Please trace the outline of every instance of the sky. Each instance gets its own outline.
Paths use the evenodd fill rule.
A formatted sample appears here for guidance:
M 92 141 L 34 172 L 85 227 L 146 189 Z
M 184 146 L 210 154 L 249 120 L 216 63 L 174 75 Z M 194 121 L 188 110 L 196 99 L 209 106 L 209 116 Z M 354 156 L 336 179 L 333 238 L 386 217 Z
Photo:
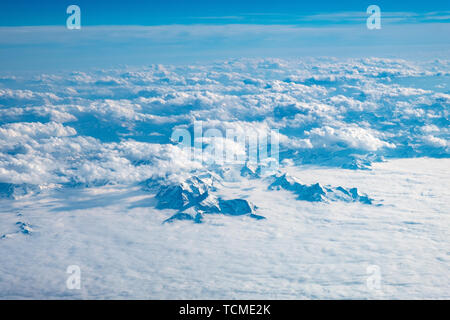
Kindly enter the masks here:
M 157 1 L 83 1 L 33 1 L 0 1 L 0 72 L 52 71 L 63 69 L 110 68 L 120 66 L 135 66 L 157 64 L 184 64 L 236 58 L 288 58 L 330 56 L 341 57 L 432 58 L 447 59 L 450 51 L 450 1 L 423 1 L 259 1 L 177 1 L 173 0 Z M 367 7 L 373 3 L 381 8 L 381 30 L 370 30 L 366 27 Z M 67 7 L 76 3 L 81 9 L 81 30 L 66 29 Z
M 354 1 L 306 1 L 230 0 L 224 1 L 198 0 L 194 1 L 164 0 L 141 1 L 137 0 L 120 1 L 114 0 L 100 0 L 96 1 L 82 0 L 63 1 L 59 0 L 43 0 L 39 1 L 25 0 L 9 0 L 0 2 L 0 26 L 64 25 L 66 17 L 65 10 L 69 5 L 75 4 L 81 7 L 83 18 L 83 25 L 148 25 L 185 24 L 212 23 L 219 24 L 228 23 L 273 24 L 324 24 L 332 21 L 338 23 L 349 23 L 344 13 L 360 12 L 364 15 L 367 7 L 372 4 L 379 5 L 383 12 L 396 13 L 403 17 L 408 17 L 403 13 L 413 13 L 417 15 L 431 14 L 437 14 L 442 21 L 442 15 L 446 16 L 445 20 L 449 22 L 450 1 L 431 0 L 427 1 Z M 309 19 L 312 15 L 316 19 Z

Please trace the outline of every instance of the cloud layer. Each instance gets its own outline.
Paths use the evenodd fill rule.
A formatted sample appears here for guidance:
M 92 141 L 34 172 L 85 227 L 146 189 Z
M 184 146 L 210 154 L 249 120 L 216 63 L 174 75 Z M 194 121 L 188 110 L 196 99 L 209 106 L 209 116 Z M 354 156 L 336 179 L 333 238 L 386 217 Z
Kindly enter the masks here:
M 154 176 L 188 173 L 193 170 L 207 169 L 204 163 L 191 159 L 188 151 L 170 141 L 173 129 L 184 128 L 193 133 L 193 122 L 201 120 L 205 129 L 217 129 L 224 134 L 221 140 L 202 139 L 204 144 L 216 143 L 217 148 L 245 154 L 235 142 L 226 139 L 225 132 L 230 129 L 239 134 L 264 134 L 277 129 L 280 143 L 280 161 L 350 168 L 368 168 L 372 162 L 388 157 L 414 157 L 418 156 L 449 157 L 449 60 L 439 60 L 423 63 L 391 59 L 357 59 L 339 60 L 328 58 L 293 60 L 265 59 L 250 59 L 228 60 L 201 66 L 171 66 L 155 65 L 137 69 L 133 68 L 25 76 L 3 76 L 0 82 L 0 181 L 6 183 L 78 185 L 99 185 L 111 183 L 136 183 Z

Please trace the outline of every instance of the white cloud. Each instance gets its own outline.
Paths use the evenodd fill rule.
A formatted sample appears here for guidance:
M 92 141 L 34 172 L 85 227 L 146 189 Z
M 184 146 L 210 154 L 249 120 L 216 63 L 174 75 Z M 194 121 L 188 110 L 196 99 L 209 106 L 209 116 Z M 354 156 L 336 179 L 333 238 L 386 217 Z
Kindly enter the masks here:
M 203 121 L 203 129 L 220 129 L 223 139 L 203 139 L 208 143 L 213 143 L 224 152 L 242 154 L 246 150 L 238 143 L 225 139 L 226 129 L 242 136 L 254 135 L 267 136 L 272 130 L 278 130 L 281 156 L 309 163 L 345 166 L 361 160 L 355 158 L 354 151 L 364 158 L 372 154 L 396 156 L 397 145 L 400 156 L 403 148 L 412 147 L 418 154 L 445 155 L 449 131 L 445 124 L 449 99 L 447 94 L 426 88 L 402 84 L 402 80 L 420 77 L 438 78 L 449 70 L 450 64 L 443 60 L 421 63 L 398 59 L 385 59 L 373 58 L 340 60 L 332 58 L 286 60 L 278 59 L 232 59 L 211 64 L 180 66 L 152 65 L 136 69 L 132 67 L 57 75 L 46 74 L 31 78 L 20 76 L 14 78 L 14 89 L 9 89 L 6 81 L 0 91 L 0 125 L 0 181 L 44 184 L 76 182 L 91 185 L 106 183 L 136 183 L 152 176 L 183 175 L 192 170 L 206 169 L 202 163 L 191 160 L 189 151 L 167 143 L 174 128 L 192 128 L 195 121 Z M 371 158 L 365 158 L 365 165 L 370 165 Z

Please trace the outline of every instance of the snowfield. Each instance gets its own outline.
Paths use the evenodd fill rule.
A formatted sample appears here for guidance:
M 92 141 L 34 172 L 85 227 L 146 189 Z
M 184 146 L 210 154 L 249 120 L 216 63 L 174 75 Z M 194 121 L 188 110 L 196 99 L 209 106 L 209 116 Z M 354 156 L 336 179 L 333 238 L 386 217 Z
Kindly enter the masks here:
M 383 206 L 369 206 L 357 203 L 314 203 L 296 200 L 288 191 L 268 191 L 267 185 L 251 180 L 227 184 L 221 192 L 229 198 L 245 196 L 259 205 L 258 212 L 267 219 L 256 220 L 246 216 L 209 215 L 201 225 L 186 220 L 170 224 L 160 224 L 175 212 L 171 209 L 161 210 L 154 209 L 154 197 L 140 190 L 120 187 L 105 187 L 56 193 L 18 202 L 2 200 L 2 232 L 11 236 L 1 241 L 1 272 L 0 285 L 2 298 L 101 298 L 230 299 L 393 298 L 449 298 L 450 279 L 448 275 L 450 263 L 449 238 L 450 213 L 449 201 L 450 197 L 449 160 L 422 158 L 377 163 L 372 171 L 312 168 L 288 170 L 310 181 L 320 180 L 364 187 L 375 199 L 382 199 Z M 82 290 L 66 290 L 67 265 L 80 265 L 82 278 Z M 367 288 L 367 268 L 370 264 L 379 266 L 381 274 L 381 293 Z M 31 225 L 31 234 L 22 234 L 15 222 L 25 222 Z
M 174 66 L 153 65 L 144 67 L 66 73 L 0 76 L 0 298 L 71 299 L 328 299 L 345 298 L 390 299 L 450 299 L 450 119 L 450 60 L 414 61 L 395 59 L 348 59 L 322 58 L 294 60 L 266 59 L 227 60 L 204 65 Z M 219 139 L 195 136 L 195 123 L 201 121 L 204 130 L 234 131 L 238 136 L 276 134 L 279 142 L 279 168 L 266 173 L 266 163 L 212 163 L 207 154 L 203 160 L 191 156 L 210 147 L 220 151 L 246 155 L 247 148 L 224 135 Z M 67 288 L 67 267 L 77 265 L 81 271 L 81 289 Z M 172 139 L 175 129 L 192 134 L 192 145 L 187 148 Z

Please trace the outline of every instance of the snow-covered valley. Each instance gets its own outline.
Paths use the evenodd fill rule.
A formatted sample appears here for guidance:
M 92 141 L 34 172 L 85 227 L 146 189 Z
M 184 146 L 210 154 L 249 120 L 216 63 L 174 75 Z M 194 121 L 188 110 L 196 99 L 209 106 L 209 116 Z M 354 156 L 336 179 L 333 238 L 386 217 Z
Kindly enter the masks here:
M 244 178 L 238 182 L 226 183 L 220 190 L 222 196 L 228 198 L 244 197 L 258 205 L 257 213 L 266 216 L 264 220 L 215 214 L 208 215 L 200 225 L 187 220 L 169 224 L 161 223 L 175 213 L 174 209 L 156 210 L 154 196 L 138 188 L 100 187 L 89 190 L 70 190 L 39 195 L 22 201 L 1 200 L 1 233 L 9 236 L 0 240 L 1 268 L 0 286 L 2 298 L 114 298 L 219 299 L 390 298 L 448 298 L 450 255 L 449 246 L 450 204 L 450 160 L 421 158 L 377 163 L 372 171 L 356 171 L 341 169 L 299 168 L 291 167 L 286 170 L 310 183 L 321 180 L 325 183 L 358 186 L 383 204 L 375 206 L 358 203 L 335 202 L 331 203 L 300 201 L 289 191 L 268 191 L 267 184 Z M 82 290 L 67 290 L 67 265 L 80 265 Z M 381 291 L 372 291 L 366 284 L 369 265 L 379 265 L 381 277 Z M 27 223 L 31 228 L 30 234 L 21 232 L 16 222 Z

